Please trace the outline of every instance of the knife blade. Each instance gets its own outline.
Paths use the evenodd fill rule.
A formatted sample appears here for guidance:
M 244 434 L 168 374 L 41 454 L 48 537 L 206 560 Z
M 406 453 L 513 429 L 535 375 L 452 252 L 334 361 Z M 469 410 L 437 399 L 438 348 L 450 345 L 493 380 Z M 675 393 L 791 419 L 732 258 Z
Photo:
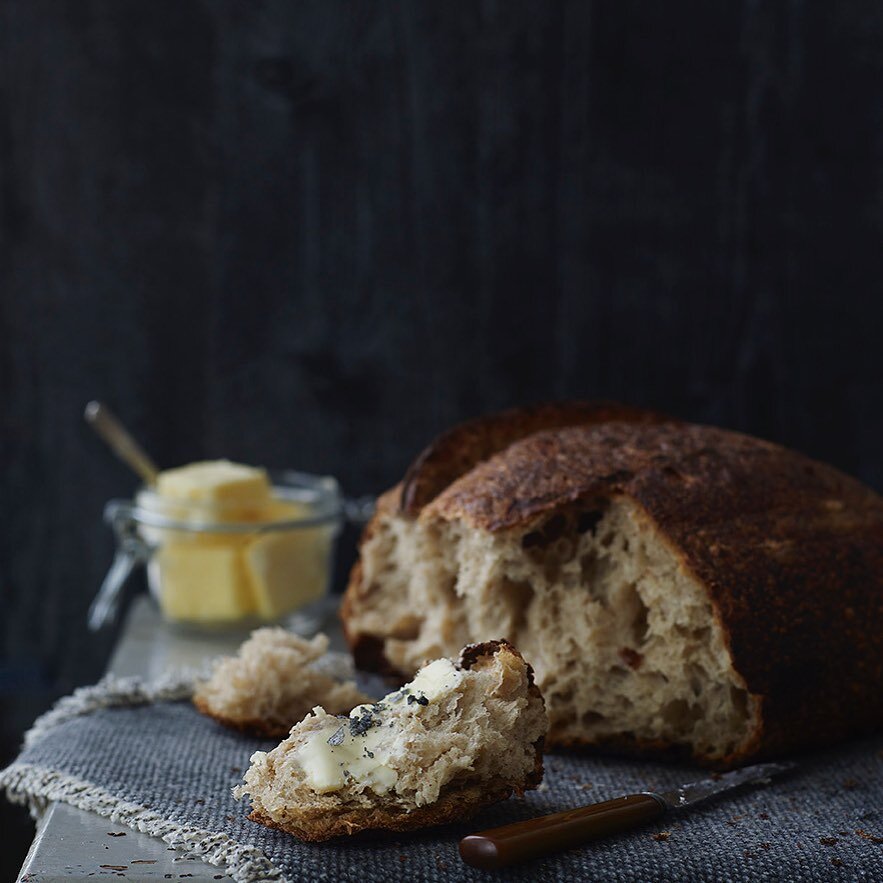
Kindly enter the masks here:
M 767 784 L 772 777 L 794 769 L 795 763 L 779 762 L 753 765 L 683 785 L 667 792 L 645 791 L 582 807 L 511 824 L 470 835 L 460 840 L 459 849 L 463 862 L 485 870 L 495 870 L 523 861 L 534 859 L 633 828 L 674 811 L 679 811 L 725 792 L 751 784 Z
M 682 785 L 673 790 L 662 792 L 643 792 L 659 798 L 671 809 L 678 809 L 690 806 L 729 790 L 751 783 L 767 783 L 774 776 L 793 769 L 796 765 L 792 762 L 777 762 L 773 763 L 758 764 L 738 769 L 727 773 L 717 774 L 702 780 Z

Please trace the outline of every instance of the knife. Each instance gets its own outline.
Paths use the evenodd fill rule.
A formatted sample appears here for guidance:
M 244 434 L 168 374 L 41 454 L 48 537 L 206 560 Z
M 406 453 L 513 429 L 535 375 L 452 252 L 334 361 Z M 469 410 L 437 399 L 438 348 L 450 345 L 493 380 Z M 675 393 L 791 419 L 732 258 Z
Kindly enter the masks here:
M 752 783 L 767 784 L 771 777 L 793 769 L 794 763 L 782 762 L 753 765 L 684 785 L 669 791 L 659 792 L 645 791 L 582 807 L 511 824 L 467 836 L 460 841 L 459 850 L 463 862 L 484 870 L 495 870 L 519 862 L 533 859 L 633 828 L 658 818 L 673 810 L 689 807 L 722 793 Z

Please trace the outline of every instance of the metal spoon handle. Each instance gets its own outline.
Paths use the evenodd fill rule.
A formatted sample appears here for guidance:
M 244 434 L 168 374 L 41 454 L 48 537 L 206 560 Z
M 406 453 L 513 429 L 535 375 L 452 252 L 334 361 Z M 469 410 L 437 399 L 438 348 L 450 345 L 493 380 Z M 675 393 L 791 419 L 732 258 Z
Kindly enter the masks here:
M 467 836 L 460 841 L 459 848 L 461 857 L 466 863 L 485 870 L 496 870 L 517 862 L 534 859 L 596 839 L 633 828 L 659 817 L 668 810 L 662 798 L 648 792 L 630 795 L 591 805 L 515 823 Z
M 84 415 L 86 421 L 101 438 L 108 444 L 118 457 L 131 467 L 149 485 L 153 485 L 159 470 L 155 464 L 105 404 L 97 401 L 92 401 L 87 404 Z

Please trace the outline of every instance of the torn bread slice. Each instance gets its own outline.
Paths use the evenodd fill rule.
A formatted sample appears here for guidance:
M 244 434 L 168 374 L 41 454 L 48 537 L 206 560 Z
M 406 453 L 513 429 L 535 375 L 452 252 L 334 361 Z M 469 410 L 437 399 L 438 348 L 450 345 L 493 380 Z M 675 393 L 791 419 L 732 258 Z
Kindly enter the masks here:
M 216 661 L 211 677 L 197 686 L 192 700 L 199 711 L 230 727 L 270 738 L 281 738 L 317 704 L 321 704 L 334 713 L 346 710 L 368 698 L 350 681 L 343 681 L 322 670 L 323 660 L 327 659 L 329 639 L 321 633 L 307 640 L 278 627 L 257 629 L 241 646 L 235 657 L 226 657 Z
M 252 806 L 251 819 L 313 842 L 368 829 L 407 830 L 464 819 L 481 807 L 536 787 L 542 779 L 542 744 L 548 725 L 542 696 L 533 681 L 533 670 L 507 641 L 492 641 L 464 648 L 457 663 L 441 658 L 422 667 L 413 681 L 374 704 L 359 705 L 347 715 L 333 716 L 321 707 L 291 730 L 291 735 L 270 753 L 256 752 L 236 796 L 250 795 Z

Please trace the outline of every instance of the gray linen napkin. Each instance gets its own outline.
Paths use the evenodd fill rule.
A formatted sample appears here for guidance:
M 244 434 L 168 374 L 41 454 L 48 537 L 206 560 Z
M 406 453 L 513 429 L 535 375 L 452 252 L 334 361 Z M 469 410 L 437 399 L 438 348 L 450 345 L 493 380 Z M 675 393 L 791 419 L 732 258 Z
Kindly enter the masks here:
M 480 812 L 470 823 L 403 835 L 364 834 L 326 844 L 307 844 L 247 820 L 248 804 L 233 800 L 230 789 L 239 784 L 252 752 L 274 744 L 233 733 L 195 712 L 186 699 L 190 687 L 186 680 L 153 686 L 136 679 L 107 679 L 64 700 L 35 724 L 18 759 L 0 774 L 0 785 L 10 799 L 37 807 L 49 800 L 64 801 L 151 834 L 223 869 L 238 881 L 283 880 L 351 881 L 357 883 L 405 879 L 430 883 L 491 880 L 730 881 L 778 881 L 883 880 L 883 740 L 876 738 L 801 759 L 798 771 L 767 786 L 746 789 L 692 812 L 669 817 L 652 826 L 497 875 L 467 868 L 457 856 L 457 839 L 471 831 L 645 789 L 664 788 L 705 775 L 695 767 L 566 754 L 547 755 L 545 781 L 540 790 Z

